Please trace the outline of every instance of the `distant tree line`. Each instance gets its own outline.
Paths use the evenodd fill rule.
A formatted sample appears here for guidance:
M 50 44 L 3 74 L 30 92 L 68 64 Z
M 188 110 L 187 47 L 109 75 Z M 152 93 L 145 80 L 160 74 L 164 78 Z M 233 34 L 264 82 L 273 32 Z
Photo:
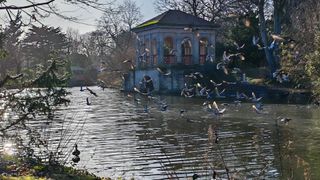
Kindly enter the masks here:
M 315 88 L 314 78 L 310 76 L 317 76 L 317 73 L 306 73 L 313 70 L 308 62 L 309 54 L 316 50 L 316 43 L 315 38 L 318 31 L 319 15 L 319 2 L 315 0 L 308 0 L 301 2 L 297 0 L 245 0 L 241 1 L 233 0 L 157 0 L 155 6 L 160 12 L 170 9 L 178 9 L 220 25 L 216 52 L 217 58 L 221 58 L 224 51 L 235 51 L 234 43 L 245 44 L 242 51 L 247 59 L 239 65 L 245 67 L 256 67 L 267 66 L 269 71 L 268 78 L 272 78 L 273 73 L 277 71 L 284 72 L 289 75 L 291 82 L 290 86 L 297 88 Z M 18 18 L 22 14 L 27 12 L 19 11 L 15 16 L 8 12 L 11 24 L 3 29 L 1 41 L 5 51 L 1 51 L 0 55 L 8 55 L 1 62 L 1 77 L 9 71 L 20 72 L 26 67 L 32 67 L 41 64 L 46 66 L 46 62 L 40 63 L 39 57 L 47 58 L 46 54 L 54 49 L 55 53 L 70 60 L 70 64 L 82 67 L 100 67 L 99 71 L 126 71 L 131 67 L 121 61 L 135 59 L 135 36 L 130 30 L 140 22 L 142 17 L 138 6 L 131 0 L 125 0 L 122 4 L 106 3 L 103 9 L 104 14 L 98 21 L 96 30 L 81 36 L 76 30 L 70 29 L 65 33 L 56 28 L 43 26 L 30 26 L 28 31 L 22 30 L 21 26 L 25 26 L 26 22 Z M 42 31 L 50 32 L 45 36 L 49 40 L 36 44 L 31 41 L 37 41 L 35 34 L 41 35 Z M 272 44 L 274 40 L 271 35 L 278 35 L 285 39 L 279 43 Z M 261 50 L 251 43 L 253 36 L 258 37 Z M 24 7 L 9 6 L 7 2 L 1 1 L 6 4 L 9 12 Z M 29 12 L 30 22 L 34 22 L 33 15 L 41 17 L 37 12 Z M 68 2 L 84 5 L 84 1 L 77 0 Z M 50 8 L 50 0 L 48 4 L 39 7 Z M 58 14 L 60 13 L 51 8 L 51 13 Z M 90 1 L 92 6 L 97 5 L 96 1 Z M 39 4 L 28 4 L 37 7 Z M 51 35 L 57 38 L 52 39 Z M 101 10 L 100 6 L 96 6 Z
M 218 58 L 222 56 L 222 52 L 226 50 L 232 50 L 234 42 L 246 44 L 243 51 L 246 57 L 245 66 L 256 66 L 267 65 L 270 72 L 270 78 L 274 72 L 283 72 L 289 75 L 291 87 L 298 88 L 312 88 L 314 92 L 320 92 L 320 84 L 318 78 L 320 74 L 315 70 L 320 68 L 318 64 L 315 60 L 318 55 L 319 42 L 317 38 L 319 35 L 319 27 L 320 17 L 319 13 L 320 7 L 320 2 L 316 0 L 308 0 L 304 1 L 294 0 L 227 0 L 223 1 L 219 0 L 156 0 L 156 8 L 161 12 L 170 9 L 177 9 L 205 19 L 214 23 L 218 23 L 221 27 L 218 36 L 218 47 L 223 47 L 217 50 Z M 260 39 L 261 46 L 264 50 L 259 50 L 254 46 L 252 46 L 252 35 Z M 284 39 L 280 43 L 276 43 L 274 47 L 268 48 L 272 44 L 273 40 L 271 35 L 278 35 Z

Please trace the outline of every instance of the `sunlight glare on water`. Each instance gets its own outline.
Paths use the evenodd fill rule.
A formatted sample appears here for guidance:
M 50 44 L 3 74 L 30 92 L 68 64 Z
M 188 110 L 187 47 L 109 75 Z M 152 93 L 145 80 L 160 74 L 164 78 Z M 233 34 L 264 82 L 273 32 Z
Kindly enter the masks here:
M 287 179 L 293 176 L 298 179 L 320 177 L 318 170 L 320 166 L 320 136 L 319 109 L 313 106 L 276 104 L 265 104 L 262 115 L 253 112 L 251 103 L 242 103 L 239 107 L 230 103 L 225 105 L 226 111 L 223 116 L 218 118 L 203 108 L 204 99 L 187 98 L 170 96 L 154 96 L 168 103 L 167 111 L 161 111 L 158 104 L 139 96 L 132 97 L 112 89 L 101 90 L 97 87 L 89 87 L 97 93 L 99 97 L 93 97 L 88 91 L 80 92 L 78 88 L 71 88 L 71 106 L 61 108 L 56 122 L 48 126 L 47 135 L 50 139 L 52 149 L 56 148 L 59 141 L 59 136 L 63 135 L 62 151 L 71 154 L 75 142 L 80 152 L 80 161 L 75 167 L 84 168 L 100 176 L 115 178 L 119 177 L 141 179 L 165 179 L 170 177 L 183 179 L 190 178 L 195 173 L 204 179 L 209 179 L 215 171 L 219 178 L 227 178 L 225 166 L 232 176 L 239 179 Z M 288 124 L 281 123 L 277 118 L 281 116 L 293 118 Z M 69 165 L 71 163 L 72 155 L 64 157 Z M 86 104 L 86 97 L 90 98 L 91 105 Z M 180 117 L 181 108 L 185 111 Z M 219 107 L 224 108 L 218 100 Z M 60 131 L 62 126 L 66 131 Z M 216 136 L 219 138 L 215 144 Z M 147 107 L 148 113 L 144 112 Z
M 17 148 L 16 150 L 15 144 L 14 144 L 11 142 L 5 142 L 3 145 L 2 152 L 5 156 L 6 155 L 12 156 L 16 154 L 17 152 Z

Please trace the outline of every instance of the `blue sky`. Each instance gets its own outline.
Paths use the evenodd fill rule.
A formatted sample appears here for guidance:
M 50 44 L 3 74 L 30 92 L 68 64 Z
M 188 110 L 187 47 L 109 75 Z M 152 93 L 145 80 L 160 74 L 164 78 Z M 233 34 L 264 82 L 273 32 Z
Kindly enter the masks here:
M 56 27 L 61 27 L 63 31 L 66 31 L 68 28 L 77 29 L 81 35 L 82 34 L 95 30 L 97 24 L 96 20 L 100 18 L 103 12 L 90 8 L 85 8 L 85 9 L 74 6 L 68 5 L 65 4 L 64 0 L 57 0 L 53 3 L 59 10 L 63 12 L 64 15 L 77 17 L 82 22 L 86 24 L 90 24 L 91 25 L 86 25 L 72 22 L 62 19 L 53 15 L 41 21 L 45 24 Z M 143 17 L 142 21 L 147 20 L 157 15 L 157 13 L 154 7 L 154 2 L 157 0 L 133 0 L 140 8 Z M 26 5 L 22 3 L 27 1 L 15 0 L 9 0 L 7 5 L 14 5 L 19 6 Z M 7 15 L 5 11 L 0 11 L 0 24 L 3 24 L 4 22 L 8 22 Z M 120 3 L 124 0 L 105 0 L 108 1 L 112 1 Z
M 54 26 L 60 26 L 64 31 L 68 29 L 69 27 L 73 29 L 78 29 L 81 34 L 95 30 L 96 20 L 97 19 L 102 15 L 102 12 L 92 9 L 86 9 L 86 10 L 74 8 L 75 7 L 66 7 L 66 11 L 70 11 L 71 9 L 70 15 L 75 16 L 80 19 L 85 23 L 90 25 L 79 24 L 68 21 L 62 19 L 57 17 L 53 17 L 53 16 L 48 18 L 44 21 L 45 23 Z M 154 2 L 157 0 L 134 0 L 139 7 L 143 16 L 143 21 L 147 20 L 157 15 L 157 13 L 154 7 Z M 118 2 L 120 3 L 122 1 L 121 0 Z

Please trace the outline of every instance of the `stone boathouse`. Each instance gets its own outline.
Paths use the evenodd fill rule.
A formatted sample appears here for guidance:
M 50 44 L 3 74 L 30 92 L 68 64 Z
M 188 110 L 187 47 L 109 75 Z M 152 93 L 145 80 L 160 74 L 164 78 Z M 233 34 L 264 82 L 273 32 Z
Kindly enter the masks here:
M 124 90 L 131 91 L 134 87 L 138 87 L 144 76 L 148 76 L 152 78 L 155 91 L 161 93 L 175 93 L 180 91 L 188 80 L 185 75 L 192 72 L 200 71 L 204 68 L 208 61 L 215 62 L 215 57 L 216 31 L 218 26 L 210 22 L 205 20 L 178 10 L 169 10 L 143 23 L 132 29 L 132 31 L 137 35 L 136 46 L 136 58 L 133 63 L 135 68 L 126 75 L 124 81 Z M 172 72 L 165 75 L 157 70 L 157 68 L 166 69 L 167 72 Z

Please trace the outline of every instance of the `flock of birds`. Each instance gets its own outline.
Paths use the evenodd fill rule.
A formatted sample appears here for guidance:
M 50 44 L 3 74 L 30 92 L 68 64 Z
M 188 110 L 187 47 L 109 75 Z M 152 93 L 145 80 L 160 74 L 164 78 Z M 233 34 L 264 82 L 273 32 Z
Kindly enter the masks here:
M 217 63 L 216 68 L 218 70 L 222 70 L 227 76 L 230 72 L 236 74 L 242 74 L 241 69 L 235 67 L 230 70 L 228 67 L 234 61 L 239 59 L 243 62 L 246 58 L 242 50 L 245 46 L 245 44 L 241 44 L 241 45 L 236 42 L 232 43 L 237 51 L 234 53 L 229 53 L 226 51 L 223 52 L 222 62 Z M 258 48 L 258 50 L 262 50 L 266 49 L 271 50 L 275 50 L 276 47 L 278 47 L 280 42 L 290 43 L 295 41 L 292 39 L 286 39 L 278 35 L 271 34 L 272 41 L 269 46 L 263 46 L 258 42 L 260 42 L 260 38 L 256 36 L 252 36 L 252 45 Z M 277 81 L 281 83 L 289 81 L 289 77 L 287 73 L 280 69 L 273 73 L 273 78 Z M 143 46 L 143 45 L 138 46 L 143 47 L 142 50 L 137 50 L 138 58 L 139 62 L 147 63 L 146 59 L 146 55 L 150 54 L 150 49 Z M 206 41 L 199 39 L 200 43 L 206 46 L 209 50 L 215 48 L 214 46 Z M 208 53 L 206 57 L 206 61 L 214 63 L 214 59 L 212 54 Z M 132 60 L 127 59 L 122 62 L 125 63 L 130 63 L 131 70 L 136 68 Z M 177 51 L 173 48 L 168 48 L 169 55 L 176 55 Z M 188 38 L 186 38 L 181 41 L 181 45 L 186 44 L 191 43 L 191 40 Z M 194 32 L 194 30 L 190 28 L 185 28 L 186 31 Z M 142 42 L 138 37 L 137 37 L 139 44 L 144 44 Z M 159 68 L 158 67 L 159 73 L 163 73 Z M 163 74 L 168 75 L 172 72 L 165 72 L 169 74 Z M 197 35 L 198 38 L 198 34 Z
M 204 83 L 205 76 L 199 72 L 195 72 L 185 75 L 185 77 L 191 79 L 193 83 L 189 84 L 185 83 L 180 95 L 189 98 L 196 96 L 201 96 L 207 99 L 203 104 L 209 112 L 212 112 L 216 116 L 221 116 L 226 112 L 226 108 L 220 108 L 218 104 L 214 101 L 210 104 L 209 100 L 216 99 L 226 98 L 225 92 L 227 87 L 230 85 L 236 85 L 238 82 L 231 82 L 223 81 L 220 83 L 210 80 Z M 221 70 L 227 75 L 231 73 L 236 74 L 243 74 L 241 69 L 236 67 L 230 69 L 229 66 L 231 62 L 239 60 L 243 61 L 246 59 L 244 53 L 241 51 L 246 45 L 233 42 L 236 52 L 234 53 L 228 53 L 224 51 L 221 62 L 217 63 L 216 68 L 217 70 Z M 140 83 L 140 88 L 135 87 L 133 90 L 137 93 L 152 100 L 158 104 L 161 111 L 166 111 L 168 108 L 168 104 L 152 96 L 153 86 L 152 88 L 148 87 L 148 84 L 153 84 L 150 76 L 145 75 L 143 79 Z M 255 93 L 251 91 L 251 96 L 246 95 L 245 93 L 241 93 L 237 91 L 234 97 L 233 103 L 239 106 L 243 100 L 244 101 L 252 102 L 252 110 L 258 114 L 264 114 L 263 108 L 262 97 L 257 97 Z M 273 40 L 269 46 L 261 46 L 259 43 L 260 39 L 254 35 L 252 38 L 252 45 L 257 47 L 260 50 L 266 49 L 273 50 L 278 46 L 280 42 L 285 42 L 285 39 L 277 35 L 270 35 Z M 280 83 L 289 81 L 288 75 L 283 70 L 279 69 L 273 73 L 273 77 Z M 171 75 L 171 69 L 163 68 L 158 67 L 157 70 L 161 75 L 166 76 Z M 145 55 L 151 51 L 147 48 L 144 48 L 143 52 L 139 56 L 138 60 L 142 60 Z M 89 91 L 91 95 L 97 96 L 97 94 L 87 87 L 83 90 L 81 86 L 81 91 Z M 292 119 L 289 118 L 279 118 L 279 121 L 287 123 Z M 134 63 L 130 60 L 126 60 L 122 63 L 130 63 L 132 68 L 134 68 Z M 213 61 L 209 54 L 205 60 L 214 62 Z M 91 105 L 91 103 L 88 96 L 86 100 L 87 105 Z M 187 43 L 189 40 L 183 40 L 182 43 Z M 209 47 L 212 46 L 206 42 L 203 42 Z M 180 113 L 182 116 L 185 110 L 181 110 Z M 148 112 L 148 107 L 145 107 L 145 112 Z M 174 53 L 175 49 L 171 49 L 170 52 Z M 134 99 L 139 103 L 140 99 Z
M 207 110 L 216 116 L 221 116 L 227 111 L 226 107 L 220 108 L 216 101 L 210 102 L 210 100 L 216 99 L 227 98 L 225 93 L 228 86 L 237 84 L 237 82 L 232 82 L 222 81 L 220 84 L 212 80 L 208 80 L 202 73 L 198 72 L 194 72 L 189 74 L 185 75 L 185 77 L 191 79 L 191 83 L 185 83 L 181 91 L 180 95 L 184 97 L 189 98 L 197 96 L 205 97 L 206 101 L 202 104 Z M 228 54 L 225 50 L 221 62 L 217 63 L 216 68 L 218 70 L 222 70 L 227 76 L 230 72 L 237 74 L 243 74 L 240 68 L 235 67 L 230 70 L 229 65 L 232 61 L 239 60 L 243 61 L 246 59 L 244 54 L 240 51 L 245 47 L 245 43 L 240 45 L 236 42 L 233 43 L 237 52 Z M 251 92 L 251 96 L 246 95 L 245 93 L 240 93 L 238 90 L 234 96 L 233 102 L 235 105 L 240 106 L 242 101 L 252 102 L 252 109 L 255 113 L 260 114 L 266 114 L 263 108 L 262 97 L 257 97 L 255 92 Z M 152 100 L 158 104 L 161 111 L 166 111 L 168 108 L 168 104 L 165 102 L 153 97 L 151 92 L 145 84 L 146 82 L 144 77 L 140 84 L 140 88 L 134 88 L 135 92 Z M 277 35 L 271 35 L 273 40 L 269 46 L 262 47 L 259 43 L 260 39 L 254 35 L 252 38 L 252 44 L 260 50 L 267 49 L 271 50 L 276 48 L 280 42 L 286 41 L 285 39 Z M 290 81 L 288 76 L 283 70 L 279 69 L 274 73 L 273 72 L 273 76 L 279 83 Z M 164 76 L 169 76 L 171 73 L 170 69 L 157 67 L 157 69 L 160 74 Z M 279 121 L 287 124 L 292 118 L 286 118 L 278 117 Z M 181 109 L 180 113 L 182 116 L 185 111 Z M 145 112 L 148 112 L 148 108 L 145 106 Z M 147 76 L 150 82 L 152 79 L 148 76 Z M 140 99 L 134 99 L 139 103 Z M 127 59 L 124 63 L 129 62 Z M 144 51 L 149 53 L 149 50 Z M 141 89 L 141 84 L 144 85 Z M 208 57 L 207 60 L 211 60 Z
M 229 104 L 225 103 L 219 104 L 215 101 L 218 99 L 222 99 L 227 98 L 226 91 L 229 86 L 233 85 L 237 85 L 238 82 L 231 82 L 223 81 L 219 84 L 213 80 L 209 80 L 200 72 L 194 72 L 185 75 L 186 78 L 191 80 L 192 83 L 185 83 L 181 91 L 180 95 L 186 98 L 199 97 L 199 96 L 206 99 L 202 105 L 206 111 L 217 117 L 223 116 L 227 111 L 227 107 Z M 153 89 L 153 85 L 150 88 L 150 84 L 154 84 L 152 78 L 149 76 L 145 76 L 140 83 L 140 88 L 134 87 L 134 92 L 142 96 L 143 99 L 154 102 L 158 107 L 159 111 L 167 111 L 170 106 L 166 101 L 152 95 Z M 221 62 L 217 63 L 216 68 L 218 70 L 222 70 L 227 76 L 230 72 L 242 74 L 241 69 L 235 67 L 231 69 L 229 67 L 230 63 L 235 60 L 245 61 L 245 56 L 241 51 L 245 46 L 245 44 L 240 45 L 234 41 L 234 45 L 237 51 L 236 53 L 229 54 L 225 50 Z M 251 109 L 258 114 L 267 114 L 264 110 L 262 101 L 263 97 L 257 97 L 255 92 L 251 92 L 251 97 L 242 92 L 237 91 L 232 97 L 233 97 L 232 103 L 236 106 L 240 106 L 243 101 L 252 103 Z M 259 43 L 259 38 L 253 35 L 252 44 L 260 50 L 267 48 L 274 49 L 278 42 L 285 40 L 281 37 L 276 35 L 272 35 L 273 40 L 269 47 L 262 47 Z M 281 70 L 277 70 L 273 75 L 274 78 L 281 83 L 289 80 L 288 76 Z M 81 160 L 79 156 L 80 152 L 76 143 L 74 147 L 72 162 L 77 163 Z M 157 70 L 161 75 L 166 76 L 172 75 L 170 69 L 157 67 Z M 287 117 L 278 117 L 276 121 L 287 125 L 292 119 Z M 80 92 L 87 91 L 92 95 L 96 97 L 99 96 L 93 90 L 87 87 L 84 89 L 81 85 Z M 142 59 L 145 54 L 151 52 L 146 47 L 138 59 Z M 138 104 L 143 104 L 140 99 L 135 96 L 132 96 L 129 92 L 128 97 L 133 97 Z M 179 112 L 180 117 L 184 117 L 186 110 L 181 108 Z M 106 84 L 102 81 L 99 81 L 99 86 L 104 90 Z M 144 112 L 149 114 L 148 102 L 144 106 Z M 134 68 L 133 62 L 130 60 L 126 60 L 122 63 L 131 63 L 131 67 Z M 88 106 L 92 104 L 88 96 L 85 101 Z M 188 123 L 196 123 L 197 121 L 185 118 Z M 209 61 L 213 62 L 213 58 L 208 55 L 206 59 Z M 215 142 L 218 143 L 218 134 L 214 134 L 216 138 Z M 174 48 L 170 52 L 175 53 Z M 196 179 L 197 175 L 195 174 L 193 178 Z
M 203 97 L 206 99 L 202 105 L 207 111 L 211 113 L 216 117 L 220 117 L 228 110 L 225 108 L 231 104 L 226 103 L 222 103 L 223 108 L 219 107 L 215 99 L 223 99 L 228 97 L 224 94 L 228 85 L 235 85 L 235 82 L 228 82 L 224 81 L 221 83 L 217 83 L 210 79 L 210 83 L 211 83 L 214 90 L 208 89 L 205 85 L 204 87 L 199 83 L 192 87 L 188 87 L 186 83 L 185 86 L 181 91 L 180 95 L 187 98 L 198 97 Z M 235 95 L 232 96 L 233 98 L 232 104 L 236 106 L 241 106 L 241 102 L 252 102 L 252 109 L 255 113 L 260 114 L 268 114 L 264 110 L 262 101 L 263 97 L 257 97 L 255 93 L 251 91 L 251 96 L 246 95 L 245 93 L 241 93 L 237 91 Z M 135 87 L 134 91 L 139 94 L 146 99 L 152 101 L 158 106 L 160 111 L 167 111 L 169 106 L 165 100 L 161 100 L 153 96 L 151 92 L 146 92 L 142 91 Z M 277 119 L 281 122 L 287 124 L 292 118 L 284 117 L 278 117 Z M 187 76 L 204 77 L 201 73 L 197 72 Z M 141 102 L 142 100 L 138 98 L 133 98 L 138 104 L 142 104 Z M 144 112 L 149 113 L 149 108 L 144 104 Z M 184 116 L 186 110 L 182 109 L 180 111 L 180 116 Z M 220 91 L 218 87 L 226 87 Z M 129 97 L 133 97 L 132 95 L 128 94 Z M 191 120 L 185 119 L 189 122 Z
M 83 86 L 80 86 L 80 92 L 88 91 L 90 94 L 96 97 L 98 97 L 97 93 L 93 91 L 93 90 L 88 87 L 87 86 L 84 90 Z M 105 82 L 103 80 L 99 79 L 97 83 L 98 86 L 104 91 L 104 90 L 107 86 Z M 86 103 L 88 106 L 92 104 L 91 103 L 89 97 L 86 97 Z

